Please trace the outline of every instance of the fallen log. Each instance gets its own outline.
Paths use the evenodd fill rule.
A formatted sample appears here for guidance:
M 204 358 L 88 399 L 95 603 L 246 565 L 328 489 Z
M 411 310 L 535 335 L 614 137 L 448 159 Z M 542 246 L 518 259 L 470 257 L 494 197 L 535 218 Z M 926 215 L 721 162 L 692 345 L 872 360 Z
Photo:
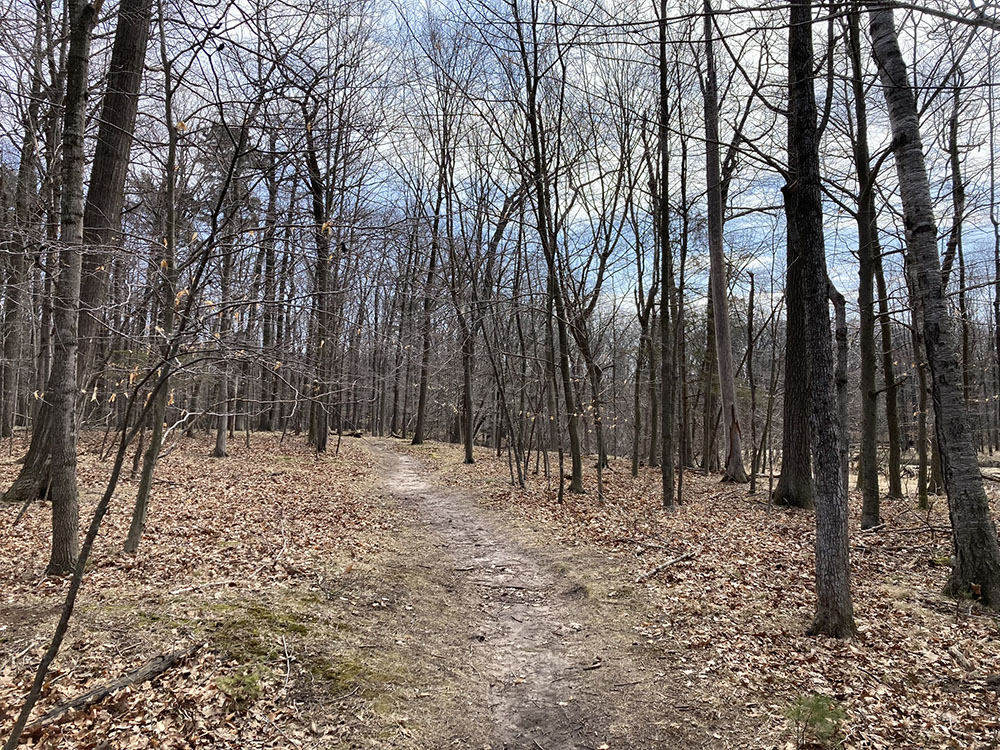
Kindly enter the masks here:
M 26 734 L 36 732 L 54 723 L 68 712 L 88 707 L 101 701 L 115 692 L 125 687 L 142 683 L 152 680 L 194 654 L 202 647 L 200 643 L 174 652 L 160 655 L 114 681 L 93 689 L 71 700 L 55 706 L 38 720 L 29 725 L 25 730 Z

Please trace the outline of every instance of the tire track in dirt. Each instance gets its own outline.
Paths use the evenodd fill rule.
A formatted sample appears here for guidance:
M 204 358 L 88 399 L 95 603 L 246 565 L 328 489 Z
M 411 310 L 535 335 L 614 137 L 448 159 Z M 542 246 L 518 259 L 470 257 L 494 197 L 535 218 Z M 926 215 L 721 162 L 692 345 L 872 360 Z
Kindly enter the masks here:
M 488 716 L 487 746 L 494 750 L 502 748 L 562 749 L 615 747 L 620 748 L 684 747 L 688 744 L 650 744 L 650 739 L 666 739 L 662 734 L 649 735 L 647 722 L 641 738 L 621 726 L 634 724 L 635 717 L 621 717 L 623 705 L 635 706 L 636 695 L 626 698 L 640 683 L 618 645 L 612 644 L 600 628 L 589 627 L 586 595 L 548 560 L 514 540 L 490 511 L 483 508 L 467 493 L 437 485 L 423 476 L 421 460 L 394 451 L 387 442 L 371 443 L 379 459 L 384 486 L 429 544 L 438 549 L 442 577 L 452 576 L 448 583 L 456 601 L 442 601 L 441 606 L 479 614 L 465 632 L 443 633 L 436 636 L 471 642 L 468 654 L 475 672 L 487 684 L 472 693 L 485 696 L 486 706 L 474 706 L 468 721 L 474 722 Z M 469 737 L 484 735 L 483 726 L 469 727 Z

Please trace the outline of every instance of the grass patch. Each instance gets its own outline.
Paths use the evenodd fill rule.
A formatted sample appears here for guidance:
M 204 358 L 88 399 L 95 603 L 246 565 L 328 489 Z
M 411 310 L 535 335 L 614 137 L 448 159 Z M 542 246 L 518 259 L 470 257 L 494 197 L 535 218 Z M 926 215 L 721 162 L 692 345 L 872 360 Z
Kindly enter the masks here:
M 229 675 L 217 678 L 215 682 L 217 687 L 226 697 L 231 708 L 237 712 L 243 713 L 253 705 L 263 694 L 262 682 L 270 672 L 262 667 L 250 668 L 244 667 Z
M 221 609 L 230 616 L 220 621 L 210 636 L 213 646 L 227 658 L 245 665 L 253 665 L 273 661 L 281 655 L 280 639 L 285 635 L 304 635 L 309 632 L 303 617 L 294 613 L 272 609 L 260 603 L 251 603 L 246 606 L 222 605 Z

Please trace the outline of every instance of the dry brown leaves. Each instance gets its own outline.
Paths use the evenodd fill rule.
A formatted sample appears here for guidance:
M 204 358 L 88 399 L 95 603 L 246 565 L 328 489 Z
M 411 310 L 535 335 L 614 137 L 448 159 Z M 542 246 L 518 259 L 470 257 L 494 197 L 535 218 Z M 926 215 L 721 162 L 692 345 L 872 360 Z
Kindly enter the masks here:
M 585 484 L 591 493 L 555 504 L 555 488 L 542 476 L 530 476 L 527 491 L 512 489 L 507 459 L 480 449 L 475 466 L 461 465 L 456 448 L 437 444 L 418 453 L 444 457 L 440 478 L 449 483 L 480 488 L 486 501 L 569 546 L 594 545 L 628 564 L 633 573 L 626 585 L 640 588 L 650 605 L 633 627 L 643 643 L 668 655 L 680 670 L 688 692 L 735 711 L 748 747 L 784 747 L 791 735 L 785 713 L 789 702 L 812 691 L 835 697 L 847 711 L 843 748 L 996 748 L 1000 739 L 1000 687 L 991 687 L 986 680 L 1000 671 L 1000 619 L 976 606 L 939 595 L 948 573 L 949 527 L 945 498 L 938 498 L 930 512 L 917 512 L 910 501 L 888 501 L 882 506 L 886 527 L 873 533 L 859 530 L 860 499 L 851 497 L 852 570 L 858 638 L 848 641 L 804 636 L 814 607 L 813 567 L 814 521 L 812 513 L 767 507 L 767 479 L 756 498 L 747 496 L 747 486 L 722 485 L 717 478 L 686 473 L 684 502 L 675 513 L 659 510 L 659 471 L 643 469 L 634 480 L 625 461 L 615 462 L 605 474 L 607 503 L 596 502 L 594 470 L 589 471 Z M 689 550 L 697 553 L 638 585 L 634 578 Z
M 137 483 L 122 481 L 97 543 L 67 638 L 48 678 L 35 717 L 59 703 L 123 675 L 151 657 L 191 643 L 207 642 L 198 655 L 150 684 L 138 685 L 27 738 L 33 746 L 59 748 L 312 747 L 343 730 L 334 716 L 320 729 L 308 719 L 319 698 L 306 688 L 317 678 L 299 660 L 312 633 L 323 630 L 315 605 L 334 580 L 375 547 L 391 522 L 371 496 L 375 473 L 372 455 L 358 443 L 345 442 L 339 456 L 317 458 L 301 439 L 255 434 L 246 448 L 241 434 L 230 441 L 230 458 L 211 459 L 207 439 L 183 439 L 160 462 L 146 532 L 137 556 L 121 554 Z M 38 504 L 16 528 L 11 526 L 19 508 L 0 505 L 0 734 L 6 735 L 53 629 L 65 592 L 66 581 L 44 578 L 50 523 L 48 506 Z M 98 436 L 87 437 L 80 456 L 81 526 L 85 526 L 109 473 L 110 463 L 98 458 Z M 262 695 L 242 711 L 236 711 L 231 694 L 245 675 Z M 7 486 L 18 468 L 15 459 L 25 448 L 16 444 L 0 466 L 0 485 Z

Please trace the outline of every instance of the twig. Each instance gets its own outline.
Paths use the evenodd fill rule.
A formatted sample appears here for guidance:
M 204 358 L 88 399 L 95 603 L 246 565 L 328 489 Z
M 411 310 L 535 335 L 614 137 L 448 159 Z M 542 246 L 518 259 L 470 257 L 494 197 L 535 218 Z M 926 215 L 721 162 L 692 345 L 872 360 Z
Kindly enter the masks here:
M 888 525 L 884 522 L 874 526 L 860 530 L 860 533 L 870 533 L 878 531 L 886 527 Z
M 288 648 L 286 640 L 284 636 L 281 637 L 285 658 L 286 672 L 284 683 L 284 688 L 287 688 L 290 678 L 290 657 Z
M 236 581 L 230 580 L 226 580 L 222 581 L 213 581 L 202 584 L 179 588 L 169 591 L 170 596 L 215 586 L 224 586 L 237 583 Z
M 24 502 L 17 516 L 13 522 L 11 527 L 16 527 L 25 515 L 29 507 L 34 500 L 35 499 L 33 495 L 29 495 L 28 499 Z
M 361 686 L 357 686 L 346 694 L 340 696 L 333 699 L 334 703 L 344 700 L 347 698 L 352 696 L 358 692 Z M 442 658 L 441 656 L 437 658 Z
M 682 554 L 670 559 L 663 563 L 640 575 L 635 579 L 635 583 L 640 583 L 651 578 L 671 566 L 682 561 L 692 558 L 697 554 L 697 550 L 693 550 L 686 553 Z
M 664 545 L 633 538 L 623 537 L 614 540 L 618 542 L 630 543 L 653 549 L 669 550 L 670 548 Z

